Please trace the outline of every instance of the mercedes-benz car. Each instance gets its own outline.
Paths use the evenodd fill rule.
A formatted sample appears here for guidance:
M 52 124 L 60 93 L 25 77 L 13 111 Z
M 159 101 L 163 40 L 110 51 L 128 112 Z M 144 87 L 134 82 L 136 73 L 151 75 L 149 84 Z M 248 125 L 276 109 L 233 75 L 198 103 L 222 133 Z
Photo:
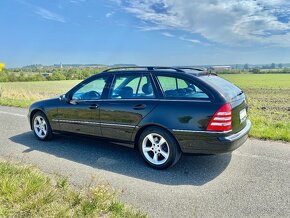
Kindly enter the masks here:
M 252 123 L 247 118 L 248 108 L 244 92 L 238 87 L 213 73 L 209 73 L 206 69 L 186 68 L 154 67 L 130 67 L 128 68 L 112 68 L 91 77 L 81 82 L 66 93 L 56 98 L 40 101 L 31 105 L 28 116 L 31 128 L 38 139 L 44 141 L 52 138 L 54 133 L 69 132 L 69 133 L 95 136 L 97 141 L 98 137 L 123 144 L 130 147 L 138 149 L 147 164 L 156 169 L 164 169 L 174 165 L 179 159 L 182 153 L 196 153 L 215 154 L 233 151 L 246 141 Z

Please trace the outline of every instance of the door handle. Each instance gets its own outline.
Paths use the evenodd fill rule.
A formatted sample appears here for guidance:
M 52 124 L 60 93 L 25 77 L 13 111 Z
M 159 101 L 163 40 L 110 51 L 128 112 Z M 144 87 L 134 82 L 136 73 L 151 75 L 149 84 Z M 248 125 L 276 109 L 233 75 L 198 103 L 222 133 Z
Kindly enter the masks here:
M 134 106 L 133 109 L 136 110 L 141 110 L 146 108 L 146 104 L 138 104 Z
M 100 105 L 94 104 L 93 104 L 89 106 L 89 109 L 97 109 L 99 106 Z

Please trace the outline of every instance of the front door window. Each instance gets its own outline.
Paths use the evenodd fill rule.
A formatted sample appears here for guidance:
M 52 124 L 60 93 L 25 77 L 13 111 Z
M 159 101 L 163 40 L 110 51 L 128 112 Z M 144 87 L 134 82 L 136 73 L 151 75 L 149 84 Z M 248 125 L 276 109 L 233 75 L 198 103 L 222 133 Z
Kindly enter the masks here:
M 103 77 L 101 77 L 94 80 L 86 84 L 85 84 L 74 93 L 72 97 L 72 100 L 96 100 L 100 99 L 103 93 L 104 88 L 105 88 L 107 76 Z

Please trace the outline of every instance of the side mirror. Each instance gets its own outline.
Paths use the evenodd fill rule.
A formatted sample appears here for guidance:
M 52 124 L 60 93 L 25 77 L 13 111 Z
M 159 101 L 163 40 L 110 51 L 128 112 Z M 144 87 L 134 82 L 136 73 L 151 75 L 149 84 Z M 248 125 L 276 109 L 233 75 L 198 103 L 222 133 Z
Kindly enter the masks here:
M 71 100 L 71 96 L 69 95 L 64 94 L 62 95 L 58 98 L 62 101 L 69 103 Z
M 59 98 L 61 101 L 65 101 L 66 97 L 64 93 L 63 95 L 60 95 Z

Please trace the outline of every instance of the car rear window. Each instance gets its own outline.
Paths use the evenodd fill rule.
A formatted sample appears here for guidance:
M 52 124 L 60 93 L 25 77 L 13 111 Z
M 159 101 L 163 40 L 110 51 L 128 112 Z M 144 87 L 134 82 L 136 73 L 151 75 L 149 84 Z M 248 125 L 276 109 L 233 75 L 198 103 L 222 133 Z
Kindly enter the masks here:
M 207 94 L 206 94 L 198 87 L 190 81 L 184 79 L 171 76 L 157 76 L 157 80 L 158 79 L 162 89 L 165 98 L 184 99 L 207 99 L 209 98 Z
M 210 85 L 216 89 L 226 97 L 226 99 L 231 100 L 232 100 L 242 93 L 241 89 L 236 86 L 228 81 L 218 76 L 212 75 L 207 75 L 205 76 L 200 76 L 199 78 Z

